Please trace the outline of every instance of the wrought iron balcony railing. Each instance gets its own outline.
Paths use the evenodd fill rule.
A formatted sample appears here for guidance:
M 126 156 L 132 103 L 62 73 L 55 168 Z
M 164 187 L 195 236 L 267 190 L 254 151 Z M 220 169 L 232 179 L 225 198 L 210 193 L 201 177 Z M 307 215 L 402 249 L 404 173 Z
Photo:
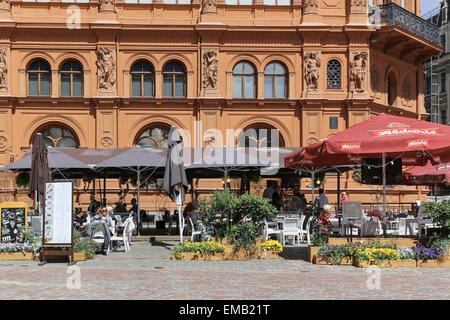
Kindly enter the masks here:
M 393 25 L 397 25 L 436 44 L 441 45 L 440 32 L 439 28 L 394 3 L 389 3 L 381 5 L 369 7 L 369 23 L 375 27 L 380 27 L 385 24 Z

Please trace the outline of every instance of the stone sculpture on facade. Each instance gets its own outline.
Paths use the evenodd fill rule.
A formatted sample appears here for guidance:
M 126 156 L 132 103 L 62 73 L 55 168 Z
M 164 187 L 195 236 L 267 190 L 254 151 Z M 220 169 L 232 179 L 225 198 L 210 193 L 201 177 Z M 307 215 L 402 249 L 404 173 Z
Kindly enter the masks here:
M 217 13 L 217 0 L 203 0 L 202 3 L 202 9 L 201 13 L 203 14 L 212 13 Z
M 367 0 L 349 0 L 350 3 L 351 13 L 365 13 L 366 11 L 367 4 Z
M 6 89 L 7 87 L 7 73 L 8 73 L 6 56 L 7 54 L 7 49 L 5 48 L 1 48 L 0 51 L 0 89 Z
M 350 79 L 353 85 L 353 92 L 359 93 L 363 93 L 366 91 L 364 83 L 365 83 L 368 56 L 368 52 L 360 52 L 355 54 L 354 54 L 352 59 L 350 63 L 351 72 Z
M 108 11 L 115 12 L 115 4 L 114 0 L 100 0 L 99 3 L 99 10 L 100 12 L 104 11 Z
M 98 67 L 98 84 L 100 89 L 109 89 L 115 84 L 116 80 L 115 73 L 116 69 L 116 65 L 115 60 L 113 54 L 113 49 L 104 47 L 102 47 L 97 50 L 97 61 L 96 63 Z
M 320 76 L 320 71 L 321 61 L 316 52 L 307 52 L 305 55 L 305 59 L 304 63 L 305 67 L 305 79 L 306 83 L 307 91 L 317 91 L 318 89 L 318 84 L 319 84 L 318 80 Z
M 318 5 L 318 0 L 303 0 L 303 10 L 305 14 L 316 13 L 317 13 Z
M 217 89 L 218 77 L 218 52 L 215 50 L 208 50 L 203 52 L 203 89 Z
M 11 6 L 10 8 L 10 0 L 0 0 L 0 9 L 9 10 L 10 10 Z

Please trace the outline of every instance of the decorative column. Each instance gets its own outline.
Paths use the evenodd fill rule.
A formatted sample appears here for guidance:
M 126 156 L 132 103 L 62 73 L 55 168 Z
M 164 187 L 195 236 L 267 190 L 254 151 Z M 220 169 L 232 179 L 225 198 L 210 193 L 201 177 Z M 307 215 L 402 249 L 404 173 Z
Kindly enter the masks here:
M 316 24 L 319 22 L 318 11 L 318 4 L 319 0 L 303 0 L 302 8 L 303 14 L 303 20 L 302 24 Z
M 211 22 L 215 22 L 213 23 L 219 22 L 219 16 L 217 13 L 217 1 L 219 0 L 202 0 L 201 3 L 202 6 L 201 9 L 200 23 Z

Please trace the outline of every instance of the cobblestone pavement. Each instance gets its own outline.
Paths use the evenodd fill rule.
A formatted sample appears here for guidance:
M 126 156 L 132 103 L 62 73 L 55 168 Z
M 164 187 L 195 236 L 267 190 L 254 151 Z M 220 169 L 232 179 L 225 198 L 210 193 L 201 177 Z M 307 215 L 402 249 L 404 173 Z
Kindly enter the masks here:
M 367 282 L 372 275 L 365 270 L 349 266 L 325 266 L 313 265 L 301 259 L 306 257 L 306 248 L 286 248 L 287 259 L 236 261 L 182 261 L 170 260 L 170 244 L 137 242 L 131 246 L 131 252 L 114 252 L 107 256 L 98 256 L 94 259 L 74 264 L 80 269 L 81 289 L 67 289 L 67 282 L 74 273 L 68 273 L 67 263 L 48 263 L 43 266 L 38 266 L 38 262 L 26 261 L 0 261 L 0 299 L 111 299 L 116 300 L 139 299 L 165 300 L 178 299 L 200 300 L 220 299 L 293 300 L 314 299 L 450 299 L 450 268 L 412 268 L 380 269 L 380 289 L 368 289 Z

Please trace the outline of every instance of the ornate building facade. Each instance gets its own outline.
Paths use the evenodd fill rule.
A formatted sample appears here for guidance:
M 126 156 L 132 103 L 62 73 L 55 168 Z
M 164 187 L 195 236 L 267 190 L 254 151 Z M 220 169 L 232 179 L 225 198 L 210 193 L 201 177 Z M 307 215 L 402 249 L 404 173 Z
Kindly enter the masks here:
M 258 136 L 259 129 L 278 129 L 280 146 L 297 147 L 309 144 L 336 133 L 382 112 L 425 119 L 423 84 L 423 61 L 440 52 L 439 31 L 430 27 L 420 17 L 420 0 L 387 1 L 349 0 L 99 0 L 34 1 L 2 0 L 0 11 L 0 163 L 5 164 L 21 158 L 30 147 L 36 132 L 43 132 L 49 147 L 116 148 L 140 145 L 148 147 L 163 146 L 170 124 L 192 133 L 184 142 L 196 146 L 227 144 L 231 146 L 239 145 L 236 136 L 230 141 L 221 141 L 216 132 L 225 133 L 227 129 L 255 129 L 254 144 L 265 144 Z M 343 188 L 357 199 L 367 197 L 367 188 L 357 185 L 348 174 Z M 390 191 L 393 202 L 416 199 L 420 190 L 412 188 Z M 82 195 L 76 199 L 79 205 L 87 205 L 89 198 Z M 208 192 L 212 187 L 206 183 L 199 186 Z M 20 200 L 27 198 L 24 193 L 14 197 Z M 332 179 L 327 189 L 335 189 Z M 142 207 L 146 208 L 145 195 Z

